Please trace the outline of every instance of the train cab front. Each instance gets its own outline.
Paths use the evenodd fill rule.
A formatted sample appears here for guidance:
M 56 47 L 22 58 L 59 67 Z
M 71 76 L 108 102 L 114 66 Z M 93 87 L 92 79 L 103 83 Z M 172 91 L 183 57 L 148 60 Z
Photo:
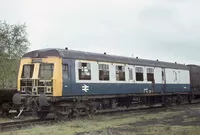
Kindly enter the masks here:
M 30 111 L 37 110 L 44 110 L 44 108 L 49 108 L 50 106 L 49 102 L 52 100 L 54 95 L 56 95 L 56 91 L 55 93 L 54 88 L 56 85 L 56 80 L 54 74 L 55 68 L 58 61 L 57 59 L 53 58 L 39 58 L 35 59 L 31 58 L 23 58 L 25 59 L 21 59 L 20 67 L 18 77 L 18 93 L 16 93 L 13 97 L 13 103 L 14 103 L 16 107 L 20 108 L 20 110 L 25 110 Z M 59 75 L 59 73 L 56 74 Z

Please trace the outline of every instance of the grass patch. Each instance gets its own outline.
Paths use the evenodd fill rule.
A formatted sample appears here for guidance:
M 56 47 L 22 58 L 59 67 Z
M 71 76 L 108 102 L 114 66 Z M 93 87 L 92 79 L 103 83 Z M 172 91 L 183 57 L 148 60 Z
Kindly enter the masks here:
M 121 131 L 120 129 L 119 131 L 118 129 L 118 134 L 123 135 L 140 135 L 138 134 L 147 135 L 198 135 L 200 131 L 200 127 L 192 126 L 170 126 L 160 125 L 156 125 L 154 126 L 148 126 L 132 127 L 128 127 L 126 130 L 122 130 L 122 129 L 126 127 L 122 127 Z
M 0 118 L 0 123 L 9 122 L 13 120 L 6 118 Z
M 154 114 L 152 112 L 151 114 L 145 113 L 147 114 L 132 113 L 120 115 L 108 116 L 95 116 L 93 120 L 85 119 L 79 119 L 71 121 L 66 122 L 62 122 L 54 125 L 48 126 L 36 126 L 30 129 L 28 129 L 7 133 L 2 133 L 2 135 L 41 135 L 45 134 L 52 135 L 72 135 L 80 133 L 93 133 L 97 131 L 104 131 L 103 134 L 107 134 L 107 129 L 116 129 L 122 126 L 127 126 L 131 123 L 132 123 L 149 120 L 157 120 L 162 119 L 166 117 L 172 116 L 179 115 L 179 112 L 171 112 L 165 111 L 167 112 L 162 112 Z

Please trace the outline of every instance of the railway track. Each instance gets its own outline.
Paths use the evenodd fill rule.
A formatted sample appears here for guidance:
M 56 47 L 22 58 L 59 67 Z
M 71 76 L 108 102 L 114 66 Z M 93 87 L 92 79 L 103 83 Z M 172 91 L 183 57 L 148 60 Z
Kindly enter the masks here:
M 0 123 L 0 132 L 17 131 L 15 130 L 25 129 L 32 126 L 39 125 L 47 125 L 54 124 L 60 121 L 53 119 L 55 118 L 48 118 L 44 120 L 37 119 L 29 120 L 25 120 L 10 122 Z M 120 109 L 116 110 L 112 110 L 100 111 L 94 114 L 97 115 L 102 115 L 106 114 L 110 115 L 122 113 L 131 113 L 129 112 L 137 113 L 146 111 L 144 112 L 146 113 L 151 112 L 152 114 L 152 111 L 156 111 L 157 112 L 166 110 L 166 108 L 158 105 L 157 105 L 153 107 L 150 107 L 136 108 L 132 109 L 132 108 L 124 110 Z M 191 104 L 186 103 L 188 104 L 182 104 L 178 106 L 180 107 L 189 107 Z M 178 108 L 177 106 L 172 106 L 172 108 L 171 107 L 167 108 L 170 110 L 171 109 Z M 200 103 L 200 102 L 194 102 L 193 105 L 198 104 Z M 82 118 L 87 115 L 82 114 L 80 118 Z M 71 118 L 72 121 L 75 118 Z M 68 120 L 62 120 L 66 122 Z
M 48 125 L 53 124 L 59 122 L 53 118 L 48 118 L 44 120 L 37 119 L 29 120 L 23 120 L 11 122 L 0 123 L 0 132 L 7 132 L 19 130 L 24 129 L 38 125 Z M 112 111 L 107 111 L 107 112 L 105 111 L 97 112 L 96 115 L 102 115 L 106 114 L 110 115 L 123 112 L 123 113 L 125 112 L 127 113 L 134 110 L 132 109 L 130 109 L 126 111 L 122 110 Z M 79 115 L 82 116 L 79 118 L 82 118 L 87 115 L 84 114 Z M 150 108 L 152 109 L 147 109 L 150 111 L 157 109 L 155 108 Z M 140 109 L 141 112 L 143 110 L 146 109 L 148 108 L 142 108 L 144 109 Z M 71 118 L 71 120 L 72 120 L 76 118 Z M 62 120 L 66 122 L 68 120 Z
M 30 127 L 36 125 L 42 125 L 51 124 L 55 122 L 55 120 L 51 118 L 52 119 L 39 120 L 41 119 L 28 120 L 18 121 L 10 122 L 0 123 L 0 132 L 14 131 L 17 130 Z

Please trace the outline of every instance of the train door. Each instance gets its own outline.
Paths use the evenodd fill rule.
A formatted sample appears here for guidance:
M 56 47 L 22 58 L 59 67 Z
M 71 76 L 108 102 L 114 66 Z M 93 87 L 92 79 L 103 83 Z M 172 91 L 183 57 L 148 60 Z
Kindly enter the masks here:
M 166 73 L 165 68 L 162 68 L 162 90 L 164 94 L 166 91 Z
M 62 67 L 62 71 L 63 85 L 63 95 L 69 95 L 71 91 L 71 68 L 70 61 L 65 61 L 67 60 L 63 61 Z
M 134 82 L 134 81 L 133 77 L 134 79 L 133 75 L 134 71 L 133 72 L 134 68 L 132 65 L 128 65 L 127 68 L 128 68 L 128 72 L 125 73 L 127 73 L 126 76 L 127 80 L 131 81 L 129 82 Z
M 170 88 L 174 91 L 178 91 L 182 90 L 181 86 L 179 85 L 180 83 L 180 71 L 176 70 L 172 71 L 174 72 L 174 84 L 172 88 Z

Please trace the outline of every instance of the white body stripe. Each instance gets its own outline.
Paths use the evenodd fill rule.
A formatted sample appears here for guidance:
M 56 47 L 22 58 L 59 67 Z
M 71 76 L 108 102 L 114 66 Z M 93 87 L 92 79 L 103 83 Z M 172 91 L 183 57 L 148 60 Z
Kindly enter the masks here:
M 147 81 L 147 68 L 152 68 L 154 69 L 154 73 L 155 83 L 161 83 L 163 82 L 162 77 L 162 68 L 156 67 L 151 67 L 147 66 L 147 67 L 142 66 L 128 65 L 115 63 L 100 62 L 90 61 L 77 60 L 76 59 L 75 64 L 76 82 L 79 83 L 147 83 L 151 84 L 153 82 Z M 182 70 L 165 68 L 166 82 L 166 84 L 190 84 L 190 78 L 189 71 L 187 70 Z M 90 63 L 91 65 L 91 80 L 79 80 L 78 71 L 78 64 L 79 62 L 83 62 Z M 106 81 L 99 80 L 99 73 L 98 64 L 108 64 L 109 66 L 109 76 L 110 80 Z M 120 65 L 124 66 L 125 65 L 125 76 L 126 80 L 124 81 L 117 81 L 116 78 L 116 65 Z M 136 81 L 136 78 L 135 67 L 142 67 L 143 69 L 143 73 L 144 81 Z M 129 80 L 129 72 L 128 68 L 131 68 L 133 71 L 133 80 Z M 177 80 L 176 78 L 177 75 Z

